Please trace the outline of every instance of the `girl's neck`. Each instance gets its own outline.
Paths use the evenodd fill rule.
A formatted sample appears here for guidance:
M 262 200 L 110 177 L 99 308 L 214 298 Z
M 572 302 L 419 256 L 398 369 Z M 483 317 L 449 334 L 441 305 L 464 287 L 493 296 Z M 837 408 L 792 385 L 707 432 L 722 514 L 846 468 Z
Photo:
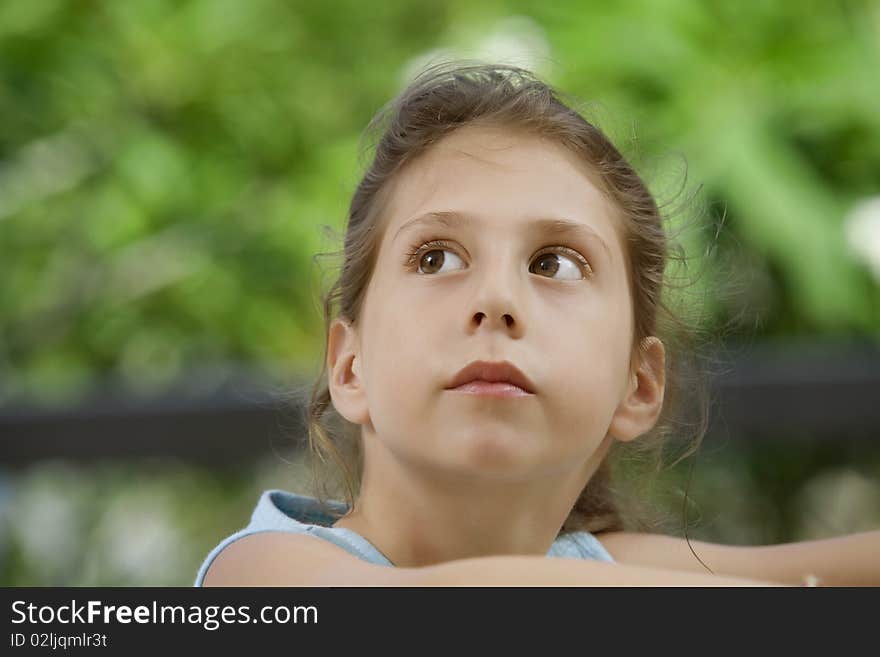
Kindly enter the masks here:
M 389 454 L 365 455 L 365 468 L 360 495 L 351 512 L 333 525 L 355 531 L 371 543 L 397 567 L 420 567 L 453 560 L 493 555 L 543 555 L 547 553 L 578 496 L 604 456 L 605 450 L 601 448 L 583 468 L 522 482 L 500 483 L 486 479 L 478 481 L 460 476 L 455 478 L 403 468 L 398 461 L 383 458 Z M 369 468 L 370 463 L 379 464 L 381 468 Z M 381 477 L 371 475 L 376 470 L 381 471 Z

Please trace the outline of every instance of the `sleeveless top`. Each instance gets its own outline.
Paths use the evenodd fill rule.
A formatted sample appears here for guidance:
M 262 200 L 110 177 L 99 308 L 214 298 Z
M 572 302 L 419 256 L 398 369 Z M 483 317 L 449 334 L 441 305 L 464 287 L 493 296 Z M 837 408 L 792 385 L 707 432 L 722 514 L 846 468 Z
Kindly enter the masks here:
M 251 534 L 269 531 L 277 531 L 309 534 L 326 540 L 344 549 L 355 556 L 370 563 L 392 567 L 390 560 L 368 541 L 357 533 L 346 528 L 331 526 L 336 519 L 321 510 L 317 499 L 281 490 L 274 489 L 263 492 L 252 514 L 250 522 L 245 528 L 227 537 L 211 550 L 199 568 L 194 584 L 197 588 L 201 586 L 209 566 L 220 552 L 235 540 Z M 593 535 L 585 530 L 561 535 L 552 544 L 546 556 L 613 562 L 613 558 Z M 327 505 L 331 510 L 345 513 L 349 508 L 342 502 L 328 501 Z

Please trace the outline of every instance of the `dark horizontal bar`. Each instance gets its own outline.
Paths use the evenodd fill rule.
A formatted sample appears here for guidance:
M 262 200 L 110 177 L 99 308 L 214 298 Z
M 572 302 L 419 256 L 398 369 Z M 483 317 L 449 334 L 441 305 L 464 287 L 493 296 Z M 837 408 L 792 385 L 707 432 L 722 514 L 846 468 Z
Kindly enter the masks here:
M 301 394 L 293 396 L 274 392 L 269 384 L 261 384 L 250 376 L 238 378 L 227 374 L 227 382 L 208 392 L 196 392 L 184 382 L 157 396 L 148 398 L 124 394 L 118 386 L 108 385 L 104 393 L 95 392 L 85 401 L 72 408 L 50 409 L 36 406 L 0 409 L 0 463 L 15 466 L 50 458 L 81 461 L 100 459 L 173 459 L 211 465 L 230 465 L 253 460 L 273 451 L 288 454 L 301 448 L 305 432 L 304 407 Z
M 718 434 L 723 428 L 733 435 L 759 439 L 871 440 L 880 440 L 880 345 L 869 343 L 838 345 L 790 342 L 779 345 L 766 345 L 731 350 L 732 368 L 715 380 L 714 387 L 717 392 L 717 405 L 713 408 L 711 433 Z
M 232 465 L 273 452 L 289 453 L 303 447 L 305 434 L 304 395 L 289 398 L 270 392 L 270 387 L 242 379 L 241 383 L 229 383 L 207 395 L 172 390 L 157 398 L 141 400 L 116 393 L 91 397 L 89 401 L 67 411 L 32 408 L 0 409 L 0 464 L 17 466 L 48 458 L 73 460 L 167 458 L 214 465 Z M 787 344 L 783 347 L 763 346 L 728 350 L 724 360 L 730 364 L 711 382 L 714 400 L 707 440 L 723 436 L 743 440 L 814 440 L 827 441 L 880 440 L 880 348 L 876 345 L 839 346 L 808 344 Z

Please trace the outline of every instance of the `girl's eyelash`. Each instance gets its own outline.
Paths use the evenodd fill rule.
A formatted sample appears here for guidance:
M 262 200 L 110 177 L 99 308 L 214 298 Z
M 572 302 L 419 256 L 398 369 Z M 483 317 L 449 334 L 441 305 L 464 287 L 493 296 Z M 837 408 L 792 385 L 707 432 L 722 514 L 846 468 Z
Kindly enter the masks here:
M 415 244 L 407 251 L 405 264 L 408 268 L 414 271 L 418 269 L 419 261 L 422 254 L 435 249 L 452 249 L 452 244 L 445 240 L 437 239 Z
M 406 254 L 405 266 L 411 270 L 417 271 L 420 259 L 423 254 L 432 250 L 445 249 L 450 250 L 454 250 L 452 243 L 446 240 L 440 239 L 436 239 L 426 242 L 417 243 L 410 247 Z M 571 257 L 580 264 L 586 275 L 592 275 L 592 268 L 588 261 L 579 253 L 571 248 L 559 245 L 561 246 L 550 247 L 537 253 L 535 257 L 549 253 L 560 253 Z
M 591 266 L 587 260 L 577 251 L 568 247 L 562 246 L 556 246 L 544 251 L 539 252 L 537 255 L 543 255 L 547 253 L 560 253 L 572 257 L 575 261 L 579 263 L 587 276 L 592 275 L 593 271 Z

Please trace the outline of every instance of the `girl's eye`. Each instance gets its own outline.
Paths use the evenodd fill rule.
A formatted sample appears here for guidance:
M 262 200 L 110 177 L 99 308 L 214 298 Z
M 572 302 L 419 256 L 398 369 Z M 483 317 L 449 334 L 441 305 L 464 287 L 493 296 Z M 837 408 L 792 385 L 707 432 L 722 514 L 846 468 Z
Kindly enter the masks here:
M 540 275 L 563 280 L 577 280 L 585 278 L 585 271 L 589 271 L 589 266 L 586 261 L 574 256 L 567 256 L 556 252 L 542 253 L 534 260 L 532 265 L 529 267 L 529 271 Z M 558 272 L 559 276 L 555 276 Z
M 405 265 L 409 270 L 413 270 L 420 274 L 433 274 L 439 272 L 447 261 L 464 264 L 452 249 L 452 244 L 445 240 L 436 239 L 425 243 L 414 245 L 406 254 Z M 452 259 L 443 254 L 450 254 Z
M 463 264 L 460 258 L 449 249 L 441 248 L 434 248 L 426 251 L 422 251 L 418 260 L 418 269 L 419 273 L 426 274 L 442 273 L 443 266 L 448 263 L 453 263 L 453 270 L 455 263 Z
M 559 251 L 545 252 L 538 255 L 529 267 L 529 272 L 550 278 L 562 280 L 580 280 L 592 272 L 586 260 L 575 251 L 564 247 L 558 247 Z M 443 240 L 433 240 L 410 252 L 407 257 L 407 265 L 421 274 L 430 274 L 443 273 L 462 268 L 464 264 L 451 248 L 451 244 Z

